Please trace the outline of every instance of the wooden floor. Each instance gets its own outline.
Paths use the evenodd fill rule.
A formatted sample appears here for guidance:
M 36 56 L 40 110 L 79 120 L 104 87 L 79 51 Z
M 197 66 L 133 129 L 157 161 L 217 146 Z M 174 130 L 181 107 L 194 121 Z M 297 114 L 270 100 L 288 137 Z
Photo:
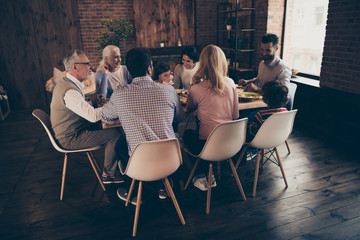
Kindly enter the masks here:
M 279 168 L 273 164 L 267 164 L 259 178 L 257 197 L 251 197 L 253 174 L 253 165 L 251 161 L 237 169 L 247 197 L 247 201 L 243 201 L 226 164 L 222 165 L 222 178 L 217 180 L 217 187 L 213 189 L 211 203 L 210 215 L 205 214 L 206 193 L 198 190 L 191 185 L 187 191 L 180 190 L 190 171 L 183 165 L 174 176 L 174 191 L 186 221 L 186 225 L 182 225 L 170 200 L 158 200 L 155 184 L 147 184 L 145 190 L 140 212 L 137 239 L 312 239 L 360 239 L 360 161 L 347 150 L 342 151 L 296 128 L 289 139 L 292 152 L 288 155 L 284 144 L 279 147 L 289 185 L 286 190 Z M 116 185 L 108 186 L 105 194 L 101 189 L 84 155 L 70 155 L 67 178 L 63 202 L 59 198 L 63 155 L 54 150 L 45 132 L 35 118 L 27 111 L 11 112 L 5 121 L 0 123 L 0 239 L 37 239 L 131 239 L 135 206 L 125 207 L 123 202 L 116 197 Z M 103 151 L 100 150 L 94 154 L 101 164 Z

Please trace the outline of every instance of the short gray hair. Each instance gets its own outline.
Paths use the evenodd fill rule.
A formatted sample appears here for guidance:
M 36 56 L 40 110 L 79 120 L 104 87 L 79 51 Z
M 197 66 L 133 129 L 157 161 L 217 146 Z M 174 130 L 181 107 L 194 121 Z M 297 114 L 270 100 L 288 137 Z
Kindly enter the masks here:
M 65 69 L 68 73 L 71 69 L 71 63 L 72 65 L 75 61 L 75 58 L 80 54 L 86 55 L 85 54 L 82 50 L 75 49 L 77 50 L 71 50 L 68 52 L 67 53 L 63 60 L 63 63 L 65 67 Z

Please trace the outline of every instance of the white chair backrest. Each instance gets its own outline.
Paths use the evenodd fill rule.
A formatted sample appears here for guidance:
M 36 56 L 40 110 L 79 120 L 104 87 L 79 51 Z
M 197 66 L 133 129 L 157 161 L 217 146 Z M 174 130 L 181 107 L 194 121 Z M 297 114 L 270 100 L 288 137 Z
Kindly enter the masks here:
M 264 122 L 258 131 L 256 135 L 253 140 L 248 144 L 251 146 L 257 148 L 264 149 L 276 147 L 283 143 L 288 137 L 291 133 L 293 128 L 294 121 L 297 111 L 296 109 L 291 111 L 283 112 L 276 113 L 272 115 L 267 119 Z
M 180 148 L 180 145 L 177 139 L 164 139 L 166 140 L 150 141 L 144 142 L 137 145 L 132 154 L 126 167 L 125 174 L 134 179 L 145 181 L 154 181 L 159 180 L 168 176 L 175 172 L 181 164 L 182 160 Z
M 297 84 L 293 83 L 289 83 L 289 100 L 287 104 L 286 105 L 287 110 L 290 111 L 293 109 L 294 100 L 297 87 Z
M 33 109 L 32 115 L 38 119 L 41 123 L 43 127 L 44 127 L 53 146 L 56 150 L 63 153 L 68 152 L 60 147 L 59 146 L 55 140 L 53 133 L 51 130 L 52 129 L 49 115 L 43 111 L 39 109 L 35 109 L 34 111 Z
M 238 152 L 239 152 L 244 143 L 246 139 L 246 135 L 247 118 L 236 120 L 220 124 L 212 131 L 207 140 L 204 146 L 202 152 L 197 156 L 203 160 L 214 161 L 220 161 L 228 159 L 234 156 Z

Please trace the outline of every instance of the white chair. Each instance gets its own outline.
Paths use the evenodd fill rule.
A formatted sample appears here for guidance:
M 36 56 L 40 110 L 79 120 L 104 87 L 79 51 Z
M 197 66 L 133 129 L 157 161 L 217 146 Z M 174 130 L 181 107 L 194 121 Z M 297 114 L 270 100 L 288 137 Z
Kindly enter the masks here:
M 243 199 L 246 200 L 246 196 L 245 195 L 240 181 L 231 158 L 238 152 L 239 152 L 244 143 L 246 139 L 246 133 L 247 117 L 242 119 L 236 120 L 220 124 L 215 128 L 209 136 L 200 154 L 198 155 L 193 155 L 189 150 L 185 149 L 190 155 L 197 158 L 197 159 L 192 170 L 185 186 L 185 190 L 186 190 L 194 174 L 200 160 L 209 161 L 209 169 L 208 182 L 207 197 L 206 213 L 209 214 L 210 209 L 211 189 L 212 168 L 213 168 L 212 162 L 218 162 L 228 160 L 233 174 Z
M 65 181 L 67 164 L 68 156 L 69 153 L 75 153 L 86 152 L 88 158 L 90 162 L 96 176 L 101 186 L 104 191 L 106 190 L 101 179 L 99 174 L 101 171 L 96 160 L 95 159 L 91 151 L 93 151 L 102 148 L 102 146 L 95 146 L 90 148 L 80 149 L 74 149 L 70 150 L 64 149 L 58 145 L 57 141 L 56 141 L 52 131 L 50 119 L 48 114 L 47 114 L 43 111 L 39 109 L 35 109 L 32 113 L 32 115 L 38 119 L 46 131 L 51 142 L 54 148 L 58 151 L 65 154 L 64 159 L 63 169 L 62 176 L 62 182 L 61 187 L 60 200 L 64 199 L 63 198 L 64 187 Z
M 270 150 L 266 153 L 269 154 L 267 159 L 271 161 L 271 157 L 275 158 L 274 159 L 273 163 L 277 164 L 280 168 L 286 187 L 288 186 L 285 174 L 281 160 L 277 150 L 277 147 L 285 141 L 291 133 L 293 128 L 294 121 L 297 111 L 296 109 L 291 111 L 283 112 L 273 114 L 267 119 L 264 122 L 251 142 L 246 144 L 243 149 L 238 161 L 236 164 L 236 168 L 238 167 L 243 155 L 246 151 L 246 147 L 249 146 L 258 149 L 257 154 L 255 169 L 254 183 L 253 188 L 253 197 L 255 197 L 257 185 L 260 162 L 260 158 L 262 162 L 265 154 L 265 149 Z M 276 157 L 272 154 L 275 152 L 276 153 Z
M 293 107 L 295 95 L 297 87 L 297 84 L 293 83 L 289 83 L 289 100 L 286 106 L 287 110 L 289 111 L 293 110 Z M 285 143 L 289 154 L 291 153 L 289 145 L 287 140 L 285 140 Z
M 144 142 L 137 145 L 132 154 L 125 169 L 126 170 L 121 172 L 133 179 L 129 191 L 125 206 L 128 206 L 134 186 L 136 180 L 139 180 L 137 199 L 133 230 L 133 237 L 136 237 L 137 226 L 140 208 L 143 181 L 156 181 L 162 179 L 166 189 L 172 200 L 182 224 L 185 225 L 185 221 L 170 184 L 167 177 L 176 171 L 182 163 L 180 147 L 179 143 L 177 139 L 165 139 L 167 140 L 150 141 Z

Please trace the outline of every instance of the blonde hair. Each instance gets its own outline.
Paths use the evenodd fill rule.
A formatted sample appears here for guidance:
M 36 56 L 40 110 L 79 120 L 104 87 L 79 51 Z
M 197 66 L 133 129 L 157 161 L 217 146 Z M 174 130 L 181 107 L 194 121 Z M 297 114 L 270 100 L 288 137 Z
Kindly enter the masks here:
M 209 88 L 214 90 L 218 94 L 222 94 L 227 91 L 227 87 L 224 81 L 224 77 L 227 77 L 228 67 L 225 55 L 223 51 L 218 47 L 211 44 L 206 46 L 203 50 L 200 55 L 200 65 L 198 71 L 194 75 L 192 80 L 194 84 L 197 84 L 203 80 L 209 80 Z
M 120 50 L 119 47 L 118 47 L 114 45 L 109 45 L 105 47 L 102 52 L 102 60 L 101 60 L 97 69 L 97 71 L 100 71 L 104 65 L 105 63 L 105 57 L 110 57 L 113 52 L 117 50 L 121 51 Z

